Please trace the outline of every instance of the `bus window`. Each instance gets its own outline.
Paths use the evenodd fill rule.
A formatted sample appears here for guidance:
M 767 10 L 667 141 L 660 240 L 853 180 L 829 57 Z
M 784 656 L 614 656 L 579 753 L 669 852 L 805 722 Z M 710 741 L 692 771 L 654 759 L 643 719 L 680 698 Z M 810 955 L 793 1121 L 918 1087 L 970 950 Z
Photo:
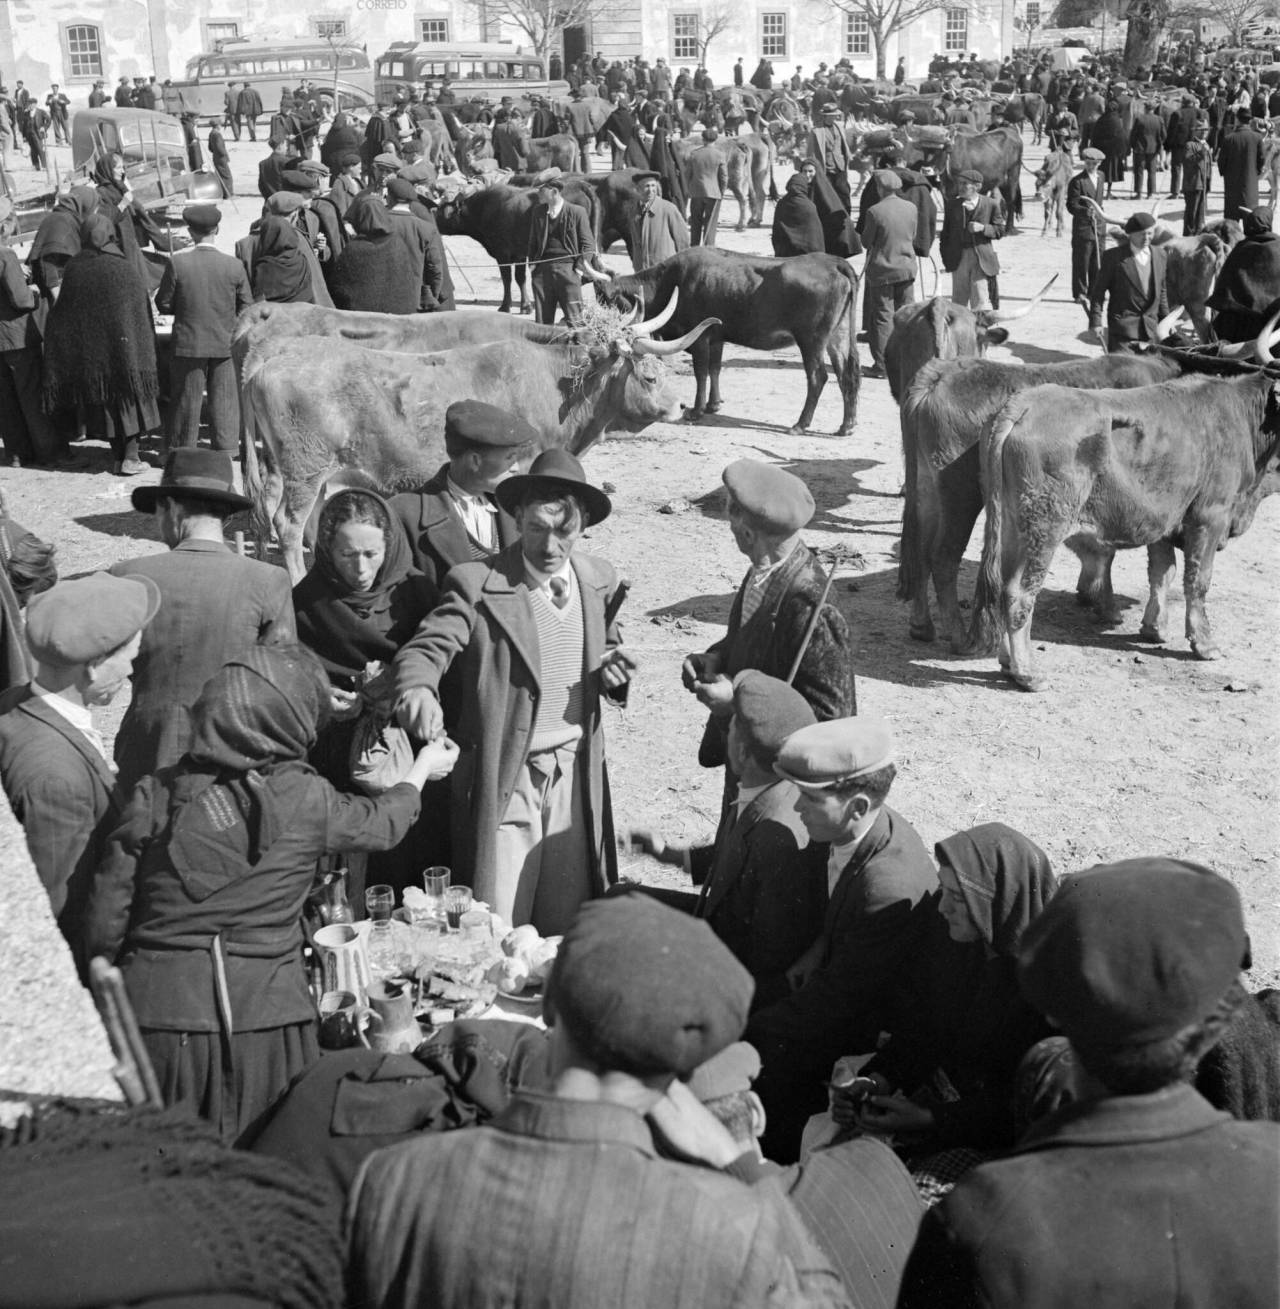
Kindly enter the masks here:
M 506 65 L 498 62 L 489 62 L 485 64 L 485 75 L 490 78 L 495 79 L 504 79 L 506 76 Z
M 238 60 L 227 60 L 226 63 L 227 74 L 229 78 L 238 80 L 243 78 L 245 74 L 246 68 L 244 61 Z
M 222 80 L 228 76 L 228 66 L 226 60 L 211 60 L 204 61 L 202 66 L 200 76 L 205 78 Z
M 367 63 L 363 62 L 356 52 L 350 51 L 344 51 L 340 53 L 338 64 L 340 68 L 355 68 L 366 67 Z
M 305 56 L 298 55 L 296 56 L 284 56 L 279 60 L 283 72 L 305 72 L 308 68 L 308 62 Z
M 513 63 L 506 66 L 508 76 L 515 79 L 522 80 L 525 76 L 525 65 L 521 63 Z
M 383 60 L 380 65 L 379 72 L 381 76 L 393 78 L 402 78 L 406 76 L 405 65 L 402 61 L 394 60 Z

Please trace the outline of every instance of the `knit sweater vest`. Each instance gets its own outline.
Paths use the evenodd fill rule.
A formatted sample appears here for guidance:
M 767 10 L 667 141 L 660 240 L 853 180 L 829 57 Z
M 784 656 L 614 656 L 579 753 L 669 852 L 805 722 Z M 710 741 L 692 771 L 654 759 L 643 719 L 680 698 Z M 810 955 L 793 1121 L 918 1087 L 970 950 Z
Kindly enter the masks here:
M 571 587 L 569 602 L 563 610 L 557 609 L 544 588 L 530 588 L 530 598 L 538 635 L 540 695 L 528 750 L 531 754 L 570 743 L 581 736 L 585 715 L 585 700 L 583 680 L 584 636 L 580 590 L 576 584 Z

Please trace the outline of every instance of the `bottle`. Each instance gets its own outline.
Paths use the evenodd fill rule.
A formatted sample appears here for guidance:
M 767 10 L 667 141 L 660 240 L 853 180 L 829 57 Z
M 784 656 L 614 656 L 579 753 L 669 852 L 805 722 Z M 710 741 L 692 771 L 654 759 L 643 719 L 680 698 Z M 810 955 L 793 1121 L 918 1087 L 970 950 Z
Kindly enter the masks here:
M 355 923 L 354 914 L 349 903 L 347 893 L 347 881 L 348 871 L 345 866 L 338 866 L 324 876 L 319 904 L 319 911 L 323 925 L 346 923 Z

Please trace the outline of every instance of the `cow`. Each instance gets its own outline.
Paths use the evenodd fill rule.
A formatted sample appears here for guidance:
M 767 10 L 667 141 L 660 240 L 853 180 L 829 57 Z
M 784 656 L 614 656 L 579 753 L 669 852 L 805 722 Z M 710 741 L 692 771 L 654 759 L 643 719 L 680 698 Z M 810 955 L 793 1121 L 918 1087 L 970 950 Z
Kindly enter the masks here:
M 1012 395 L 1043 383 L 1075 388 L 1128 388 L 1151 385 L 1180 376 L 1183 368 L 1170 356 L 1119 353 L 1044 365 L 1002 363 L 980 358 L 931 361 L 920 370 L 905 396 L 900 412 L 904 466 L 904 505 L 897 595 L 912 603 L 909 631 L 912 640 L 929 642 L 936 636 L 927 596 L 930 579 L 937 595 L 941 632 L 958 650 L 966 645 L 957 596 L 957 572 L 983 503 L 978 447 L 983 434 Z M 1076 588 L 1083 602 L 1094 599 L 1104 584 L 1086 567 Z
M 748 225 L 747 217 L 750 213 L 750 226 L 762 226 L 765 200 L 769 187 L 775 154 L 772 138 L 755 133 L 744 136 L 718 138 L 715 144 L 725 156 L 728 188 L 740 204 L 736 231 L 743 231 Z M 703 144 L 701 139 L 697 137 L 671 142 L 682 167 L 688 155 Z
M 999 412 L 982 446 L 987 525 L 970 650 L 988 649 L 998 635 L 1001 664 L 1017 686 L 1029 691 L 1043 690 L 1048 680 L 1032 667 L 1031 626 L 1035 602 L 1060 544 L 1081 555 L 1107 558 L 1118 549 L 1147 546 L 1150 592 L 1138 639 L 1163 643 L 1168 637 L 1165 592 L 1176 563 L 1175 545 L 1183 549 L 1186 632 L 1194 656 L 1207 661 L 1221 657 L 1207 617 L 1206 602 L 1216 551 L 1248 527 L 1260 497 L 1272 488 L 1280 425 L 1274 378 L 1261 371 L 1229 378 L 1193 376 L 1133 390 L 1076 390 L 1047 384 L 1019 393 Z
M 998 189 L 1003 197 L 1006 217 L 1006 236 L 1016 231 L 1015 216 L 1021 214 L 1020 174 L 1022 167 L 1023 147 L 1019 130 L 1007 126 L 981 132 L 952 134 L 949 139 L 939 144 L 927 136 L 909 140 L 905 161 L 907 168 L 923 163 L 938 169 L 946 193 L 953 194 L 957 175 L 966 170 L 977 171 L 982 177 L 982 191 L 989 192 Z
M 640 206 L 639 188 L 635 180 L 637 174 L 646 170 L 622 169 L 581 175 L 573 179 L 590 187 L 596 195 L 599 227 L 597 238 L 599 252 L 604 255 L 617 240 L 622 240 L 631 254 L 631 221 Z
M 715 317 L 718 326 L 695 340 L 691 350 L 696 380 L 696 400 L 689 416 L 696 419 L 721 407 L 719 384 L 723 347 L 726 342 L 759 350 L 777 350 L 795 345 L 800 349 L 808 385 L 804 407 L 791 432 L 807 431 L 828 376 L 823 357 L 831 359 L 843 399 L 843 416 L 837 435 L 852 432 L 861 377 L 856 344 L 857 275 L 845 260 L 820 253 L 780 258 L 759 257 L 700 246 L 683 251 L 649 269 L 597 285 L 597 291 L 609 303 L 667 303 L 676 288 L 679 292 L 679 308 L 664 331 L 679 336 L 700 320 Z
M 375 485 L 387 493 L 424 483 L 443 462 L 444 412 L 452 402 L 478 396 L 521 415 L 537 430 L 540 447 L 563 446 L 579 456 L 608 430 L 638 431 L 656 421 L 672 421 L 680 415 L 679 400 L 660 358 L 684 350 L 717 322 L 712 318 L 672 342 L 650 340 L 651 325 L 640 322 L 605 345 L 543 344 L 517 339 L 426 354 L 390 354 L 322 336 L 285 339 L 266 353 L 243 386 L 245 487 L 254 504 L 255 528 L 264 538 L 274 523 L 290 574 L 296 582 L 303 574 L 302 533 L 324 481 L 341 469 L 358 469 Z M 255 445 L 262 439 L 261 465 Z
M 999 325 L 1028 316 L 1040 303 L 1057 279 L 1056 273 L 1025 307 L 1011 311 L 984 310 L 975 312 L 952 302 L 949 297 L 938 296 L 903 307 L 895 313 L 894 326 L 885 350 L 885 365 L 892 398 L 901 405 L 912 380 L 928 360 L 983 356 L 991 345 L 1001 345 L 1009 336 L 1007 329 Z
M 526 133 L 519 138 L 519 151 L 529 171 L 536 172 L 555 167 L 566 173 L 576 173 L 580 171 L 580 155 L 578 142 L 572 134 L 564 133 L 547 137 L 533 138 Z
M 1213 339 L 1207 303 L 1229 251 L 1242 236 L 1240 225 L 1233 220 L 1218 220 L 1207 225 L 1205 230 L 1194 236 L 1176 237 L 1165 228 L 1153 243 L 1166 252 L 1166 284 L 1170 307 L 1184 305 L 1202 343 Z
M 510 313 L 512 301 L 512 273 L 519 291 L 521 315 L 531 310 L 526 287 L 526 261 L 533 207 L 537 200 L 536 189 L 498 185 L 458 195 L 442 202 L 434 214 L 441 234 L 468 236 L 479 242 L 490 256 L 498 262 L 504 295 L 497 312 Z M 564 190 L 565 200 L 586 209 L 592 232 L 599 231 L 599 214 L 594 190 L 579 181 L 567 181 Z
M 1035 91 L 1011 95 L 1003 108 L 1002 115 L 1006 123 L 1017 128 L 1021 135 L 1023 123 L 1028 123 L 1032 126 L 1033 144 L 1037 145 L 1041 143 L 1046 113 L 1046 103 L 1043 96 Z
M 1056 237 L 1060 239 L 1064 234 L 1067 189 L 1073 174 L 1073 163 L 1069 152 L 1062 150 L 1050 150 L 1045 156 L 1042 166 L 1035 174 L 1037 198 L 1044 204 L 1044 218 L 1041 237 L 1048 237 L 1051 221 L 1056 218 Z
M 897 125 L 902 123 L 904 114 L 909 113 L 917 125 L 940 125 L 944 123 L 945 115 L 942 109 L 940 95 L 904 95 L 896 96 L 885 105 L 877 106 L 877 117 L 886 122 Z

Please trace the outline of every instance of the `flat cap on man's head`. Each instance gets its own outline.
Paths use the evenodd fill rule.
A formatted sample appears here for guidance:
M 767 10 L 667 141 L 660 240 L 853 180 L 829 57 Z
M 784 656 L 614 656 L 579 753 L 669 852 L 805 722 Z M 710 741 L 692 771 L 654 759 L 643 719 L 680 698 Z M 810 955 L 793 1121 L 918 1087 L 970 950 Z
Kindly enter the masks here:
M 564 189 L 564 182 L 560 177 L 556 176 L 544 177 L 537 182 L 537 191 L 551 189 L 562 193 Z
M 1033 1005 L 1056 1022 L 1071 1041 L 1110 1047 L 1138 1045 L 1165 1039 L 1209 1016 L 1247 963 L 1248 941 L 1239 895 L 1229 882 L 1205 866 L 1177 859 L 1155 857 L 1102 865 L 1063 880 L 1055 896 L 1021 936 L 1018 970 L 1022 992 Z
M 389 179 L 386 185 L 386 193 L 388 201 L 395 203 L 403 203 L 410 202 L 417 198 L 417 194 L 413 184 L 401 177 L 397 176 Z
M 402 166 L 403 162 L 399 156 L 390 152 L 385 152 L 374 157 L 373 162 L 375 166 L 383 168 L 388 168 L 394 171 L 399 169 Z
M 265 203 L 264 208 L 266 212 L 278 216 L 286 216 L 308 206 L 309 195 L 293 191 L 280 191 L 272 194 Z
M 891 193 L 901 191 L 903 187 L 902 179 L 896 172 L 886 169 L 880 169 L 872 172 L 872 179 L 881 193 Z
M 865 715 L 821 722 L 797 730 L 784 742 L 774 765 L 774 771 L 803 790 L 822 791 L 879 771 L 894 762 L 894 742 L 889 723 L 878 716 Z
M 182 212 L 182 219 L 187 226 L 205 231 L 211 231 L 220 225 L 222 218 L 221 210 L 214 204 L 196 204 L 186 206 Z
M 728 465 L 722 473 L 722 480 L 734 502 L 769 530 L 778 534 L 791 534 L 802 529 L 813 517 L 815 506 L 810 490 L 801 479 L 776 466 L 749 459 L 740 459 Z
M 319 179 L 312 175 L 296 169 L 291 169 L 281 172 L 281 180 L 287 191 L 300 194 L 309 194 L 319 189 Z
M 346 152 L 338 159 L 339 168 L 344 170 L 349 167 L 362 165 L 362 160 L 359 154 L 355 152 Z
M 839 107 L 836 103 L 828 101 L 823 104 L 820 112 L 823 117 L 835 117 L 840 115 L 841 111 Z
M 659 173 L 652 171 L 640 171 L 633 174 L 633 183 L 638 184 L 647 180 L 652 180 L 660 182 L 662 179 Z
M 755 985 L 750 974 L 703 921 L 675 910 L 643 894 L 637 893 L 585 902 L 565 934 L 546 988 L 544 1011 L 549 1023 L 562 1022 L 579 1051 L 602 1069 L 643 1076 L 673 1075 L 684 1078 L 743 1034 Z
M 733 679 L 733 720 L 753 751 L 771 762 L 776 759 L 785 741 L 798 730 L 816 722 L 812 708 L 802 695 L 791 685 L 755 669 L 747 669 L 739 672 Z
M 398 178 L 411 184 L 429 183 L 434 180 L 436 174 L 431 164 L 425 160 L 419 160 L 400 168 L 397 174 Z
M 1092 147 L 1086 147 L 1081 153 L 1082 159 L 1088 161 L 1101 162 L 1105 160 L 1105 155 L 1102 151 Z
M 962 182 L 980 186 L 984 180 L 982 174 L 973 169 L 967 169 L 957 173 L 957 180 Z
M 469 399 L 451 403 L 445 412 L 445 438 L 447 444 L 455 440 L 461 440 L 471 445 L 498 448 L 507 448 L 538 444 L 538 434 L 526 420 L 508 411 L 482 401 Z
M 157 583 L 143 576 L 121 578 L 100 571 L 81 578 L 60 582 L 28 602 L 25 634 L 32 656 L 40 665 L 70 667 L 97 661 L 126 643 L 153 618 L 162 600 Z
M 328 167 L 316 160 L 302 159 L 294 166 L 297 171 L 318 179 L 322 179 L 328 176 L 330 172 Z

